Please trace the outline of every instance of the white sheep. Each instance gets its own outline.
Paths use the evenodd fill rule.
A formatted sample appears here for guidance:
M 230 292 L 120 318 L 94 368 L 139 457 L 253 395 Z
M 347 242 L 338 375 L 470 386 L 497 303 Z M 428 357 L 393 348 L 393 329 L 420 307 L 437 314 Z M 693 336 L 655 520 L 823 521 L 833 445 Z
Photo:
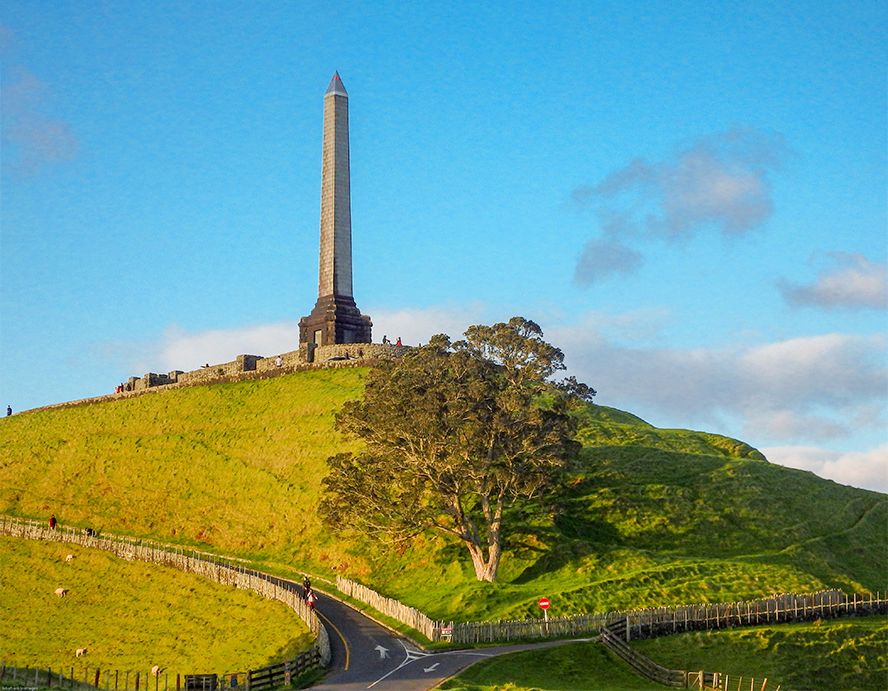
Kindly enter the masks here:
M 62 587 L 58 587 L 54 592 L 55 595 L 60 598 L 65 597 L 68 591 Z
M 68 554 L 66 557 L 65 561 L 67 562 L 71 562 L 74 558 L 74 555 L 72 554 Z
M 76 650 L 75 657 L 79 657 L 83 655 L 87 652 L 87 648 L 80 648 Z
M 159 674 L 160 669 L 158 665 L 154 665 L 151 669 L 151 674 L 155 676 Z

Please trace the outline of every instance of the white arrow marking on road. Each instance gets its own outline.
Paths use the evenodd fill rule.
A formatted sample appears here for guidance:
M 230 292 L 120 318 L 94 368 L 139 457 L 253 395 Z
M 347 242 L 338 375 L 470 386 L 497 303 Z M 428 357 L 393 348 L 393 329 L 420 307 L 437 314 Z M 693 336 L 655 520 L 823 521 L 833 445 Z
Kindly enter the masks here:
M 381 645 L 377 645 L 375 649 L 376 650 L 378 650 L 380 655 L 380 659 L 384 659 L 388 657 L 388 649 L 384 647 Z
M 429 667 L 430 668 L 425 668 L 424 671 L 425 673 L 429 673 L 433 671 L 438 667 L 440 663 L 436 663 Z

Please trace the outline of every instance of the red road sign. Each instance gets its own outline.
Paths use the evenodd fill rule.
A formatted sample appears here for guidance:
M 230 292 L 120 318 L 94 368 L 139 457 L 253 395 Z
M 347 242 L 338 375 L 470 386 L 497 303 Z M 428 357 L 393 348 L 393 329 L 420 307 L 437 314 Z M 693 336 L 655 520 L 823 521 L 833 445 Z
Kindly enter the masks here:
M 545 610 L 550 606 L 550 601 L 546 598 L 541 598 L 539 601 L 539 607 Z

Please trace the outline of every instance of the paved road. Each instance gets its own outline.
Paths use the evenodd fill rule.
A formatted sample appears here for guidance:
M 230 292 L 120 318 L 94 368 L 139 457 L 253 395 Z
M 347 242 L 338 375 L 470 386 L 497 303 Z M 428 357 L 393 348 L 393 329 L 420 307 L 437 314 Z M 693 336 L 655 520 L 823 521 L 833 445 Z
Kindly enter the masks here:
M 419 649 L 411 643 L 344 604 L 322 593 L 316 608 L 329 633 L 332 651 L 331 674 L 324 683 L 312 688 L 322 691 L 354 691 L 370 689 L 377 691 L 427 691 L 476 661 L 503 653 L 562 643 L 558 642 L 448 652 L 428 653 Z

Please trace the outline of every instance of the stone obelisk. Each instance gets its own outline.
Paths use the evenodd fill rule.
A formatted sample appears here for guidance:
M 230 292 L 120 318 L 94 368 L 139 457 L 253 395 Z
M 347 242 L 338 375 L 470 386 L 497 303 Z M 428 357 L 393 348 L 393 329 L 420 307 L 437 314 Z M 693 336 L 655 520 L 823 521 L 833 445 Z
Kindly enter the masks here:
M 371 319 L 360 313 L 353 298 L 352 273 L 349 144 L 348 121 L 348 95 L 337 71 L 325 93 L 324 108 L 319 279 L 318 300 L 310 315 L 300 320 L 300 343 L 323 345 L 371 342 Z

